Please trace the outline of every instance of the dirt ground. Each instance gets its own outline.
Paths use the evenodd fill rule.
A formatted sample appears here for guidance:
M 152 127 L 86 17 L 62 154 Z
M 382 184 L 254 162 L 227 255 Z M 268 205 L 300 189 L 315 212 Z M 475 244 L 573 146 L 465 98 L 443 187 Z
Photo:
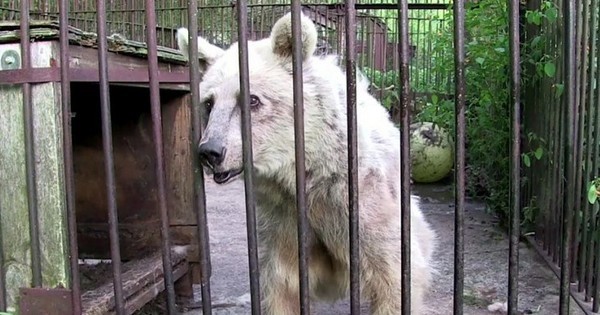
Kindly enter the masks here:
M 250 314 L 249 302 L 250 302 L 243 181 L 239 180 L 224 186 L 218 186 L 208 179 L 206 186 L 213 275 L 211 281 L 212 300 L 215 307 L 213 314 L 225 315 Z M 484 205 L 480 202 L 467 200 L 465 230 L 465 275 L 464 314 L 474 315 L 501 314 L 488 311 L 487 307 L 492 303 L 506 301 L 508 262 L 508 236 L 498 228 L 494 217 L 486 213 Z M 434 284 L 427 298 L 429 310 L 426 314 L 437 315 L 452 314 L 453 296 L 453 253 L 454 213 L 452 187 L 448 185 L 437 185 L 415 186 L 413 192 L 422 197 L 424 213 L 435 229 L 439 237 L 436 266 L 438 273 L 435 277 Z M 519 307 L 523 314 L 558 314 L 558 281 L 554 274 L 534 251 L 523 243 L 520 249 L 520 260 Z M 334 315 L 350 314 L 348 300 L 343 300 L 333 305 L 318 303 L 311 306 L 311 313 Z M 161 314 L 160 302 L 144 307 L 140 314 Z M 571 314 L 583 314 L 571 299 Z M 195 315 L 202 314 L 200 309 L 186 310 L 185 315 Z M 202 298 L 198 287 L 195 294 L 198 301 Z M 368 314 L 368 305 L 364 304 L 362 314 Z

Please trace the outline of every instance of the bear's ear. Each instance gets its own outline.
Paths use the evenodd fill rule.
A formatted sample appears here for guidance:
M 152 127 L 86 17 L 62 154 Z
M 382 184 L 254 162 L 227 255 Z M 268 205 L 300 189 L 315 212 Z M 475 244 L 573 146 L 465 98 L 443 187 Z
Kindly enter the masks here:
M 278 20 L 273 27 L 270 35 L 273 53 L 278 56 L 286 60 L 291 60 L 292 54 L 292 46 L 293 42 L 292 33 L 291 11 Z M 315 52 L 317 41 L 317 32 L 314 23 L 301 12 L 301 37 L 300 42 L 302 45 L 302 60 L 305 61 Z
M 224 50 L 210 43 L 205 39 L 199 36 L 198 37 L 198 54 L 199 60 L 207 64 L 211 64 L 219 57 L 224 53 Z M 189 60 L 189 34 L 188 29 L 183 27 L 178 29 L 176 33 L 177 45 L 180 52 Z

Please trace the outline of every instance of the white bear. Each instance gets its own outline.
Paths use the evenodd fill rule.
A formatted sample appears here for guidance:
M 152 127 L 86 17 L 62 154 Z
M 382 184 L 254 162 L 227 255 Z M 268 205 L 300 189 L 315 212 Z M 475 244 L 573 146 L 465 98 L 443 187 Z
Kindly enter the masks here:
M 269 38 L 248 42 L 249 77 L 252 139 L 260 255 L 260 278 L 264 315 L 299 315 L 299 284 L 294 137 L 291 14 L 287 13 L 274 24 Z M 306 185 L 310 243 L 309 276 L 311 298 L 316 300 L 335 301 L 346 297 L 349 292 L 349 248 L 348 171 L 346 97 L 346 77 L 334 56 L 319 57 L 314 54 L 317 40 L 316 28 L 312 21 L 301 13 L 301 31 L 305 129 Z M 357 77 L 358 165 L 360 260 L 361 295 L 370 302 L 371 315 L 396 315 L 401 313 L 400 141 L 398 128 L 394 126 L 385 108 L 368 93 L 368 81 L 359 73 Z M 224 184 L 239 177 L 243 170 L 238 47 L 236 42 L 224 50 L 199 37 L 198 52 L 201 64 L 207 65 L 200 84 L 200 101 L 210 115 L 198 148 L 201 161 L 216 183 Z M 424 218 L 417 197 L 411 195 L 411 314 L 421 314 L 424 310 L 424 295 L 429 287 L 433 271 L 431 261 L 436 242 L 436 235 Z M 189 34 L 186 28 L 179 28 L 176 41 L 182 54 L 188 56 Z

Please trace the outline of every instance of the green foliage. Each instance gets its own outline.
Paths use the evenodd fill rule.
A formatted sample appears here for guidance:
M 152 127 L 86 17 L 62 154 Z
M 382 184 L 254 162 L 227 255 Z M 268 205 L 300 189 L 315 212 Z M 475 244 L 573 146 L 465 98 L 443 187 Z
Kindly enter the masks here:
M 455 105 L 454 101 L 449 99 L 440 99 L 437 94 L 433 94 L 430 100 L 425 102 L 425 107 L 424 105 L 422 109 L 417 116 L 417 120 L 425 122 L 431 122 L 441 127 L 446 130 L 450 130 L 453 132 L 454 113 L 454 109 Z
M 503 219 L 508 219 L 510 192 L 509 183 L 510 153 L 510 105 L 509 20 L 508 3 L 503 0 L 489 0 L 466 4 L 466 14 L 465 27 L 467 31 L 465 44 L 466 114 L 467 189 L 468 195 L 483 197 L 486 201 L 489 209 Z M 454 133 L 454 100 L 442 98 L 446 91 L 448 85 L 453 86 L 454 64 L 453 12 L 448 12 L 443 32 L 430 34 L 429 40 L 433 43 L 433 54 L 438 57 L 432 60 L 433 71 L 449 81 L 430 87 L 430 92 L 434 94 L 417 115 L 417 121 L 431 121 Z M 544 33 L 522 44 L 521 56 L 526 63 L 522 70 L 524 84 L 531 84 L 544 77 L 551 78 L 556 75 L 555 59 L 544 53 Z M 530 132 L 528 137 L 530 152 L 523 152 L 522 163 L 527 167 L 546 156 L 546 142 Z M 539 10 L 526 12 L 527 21 L 536 25 L 555 22 L 558 12 L 552 2 L 543 2 Z M 535 200 L 531 199 L 525 209 L 524 224 L 533 223 L 538 212 Z M 562 85 L 556 84 L 554 93 L 559 97 L 562 92 Z
M 380 100 L 382 104 L 386 109 L 390 110 L 394 107 L 399 105 L 400 100 L 399 96 L 400 92 L 397 87 L 399 80 L 399 72 L 394 70 L 386 71 L 381 71 L 365 67 L 362 70 L 369 80 L 374 91 L 374 94 L 378 96 L 381 94 Z
M 521 154 L 523 164 L 527 167 L 531 166 L 532 160 L 541 160 L 547 150 L 546 143 L 545 139 L 538 137 L 535 133 L 531 132 L 528 135 L 528 147 L 532 149 L 528 152 L 525 152 Z
M 587 195 L 588 201 L 591 205 L 592 204 L 596 203 L 600 197 L 600 177 L 595 179 L 588 184 L 588 193 Z

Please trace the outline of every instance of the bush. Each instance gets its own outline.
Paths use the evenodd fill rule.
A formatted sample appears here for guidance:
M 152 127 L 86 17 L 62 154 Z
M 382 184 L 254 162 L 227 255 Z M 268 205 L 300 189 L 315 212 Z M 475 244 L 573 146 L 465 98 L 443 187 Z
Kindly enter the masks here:
M 502 221 L 508 219 L 510 192 L 509 180 L 510 156 L 510 94 L 508 4 L 503 0 L 488 0 L 475 3 L 469 2 L 466 5 L 465 77 L 466 81 L 466 137 L 467 193 L 471 196 L 483 197 L 490 211 L 498 215 Z M 523 82 L 529 85 L 542 76 L 554 76 L 555 68 L 552 58 L 543 53 L 543 36 L 537 36 L 522 46 L 521 56 L 523 61 L 534 67 L 532 73 L 527 66 L 522 69 Z M 449 10 L 447 28 L 443 31 L 430 35 L 434 50 L 433 55 L 439 57 L 432 61 L 433 67 L 432 71 L 442 74 L 442 77 L 453 77 L 454 69 L 453 31 L 452 12 Z M 454 133 L 454 100 L 437 97 L 434 93 L 442 94 L 446 93 L 446 83 L 439 86 L 433 86 L 430 92 L 434 94 L 417 116 L 417 121 L 431 121 Z M 540 11 L 529 11 L 526 15 L 528 22 L 539 26 L 542 20 L 553 22 L 556 18 L 558 12 L 551 2 L 543 2 Z M 536 218 L 526 213 L 524 225 L 529 226 Z

